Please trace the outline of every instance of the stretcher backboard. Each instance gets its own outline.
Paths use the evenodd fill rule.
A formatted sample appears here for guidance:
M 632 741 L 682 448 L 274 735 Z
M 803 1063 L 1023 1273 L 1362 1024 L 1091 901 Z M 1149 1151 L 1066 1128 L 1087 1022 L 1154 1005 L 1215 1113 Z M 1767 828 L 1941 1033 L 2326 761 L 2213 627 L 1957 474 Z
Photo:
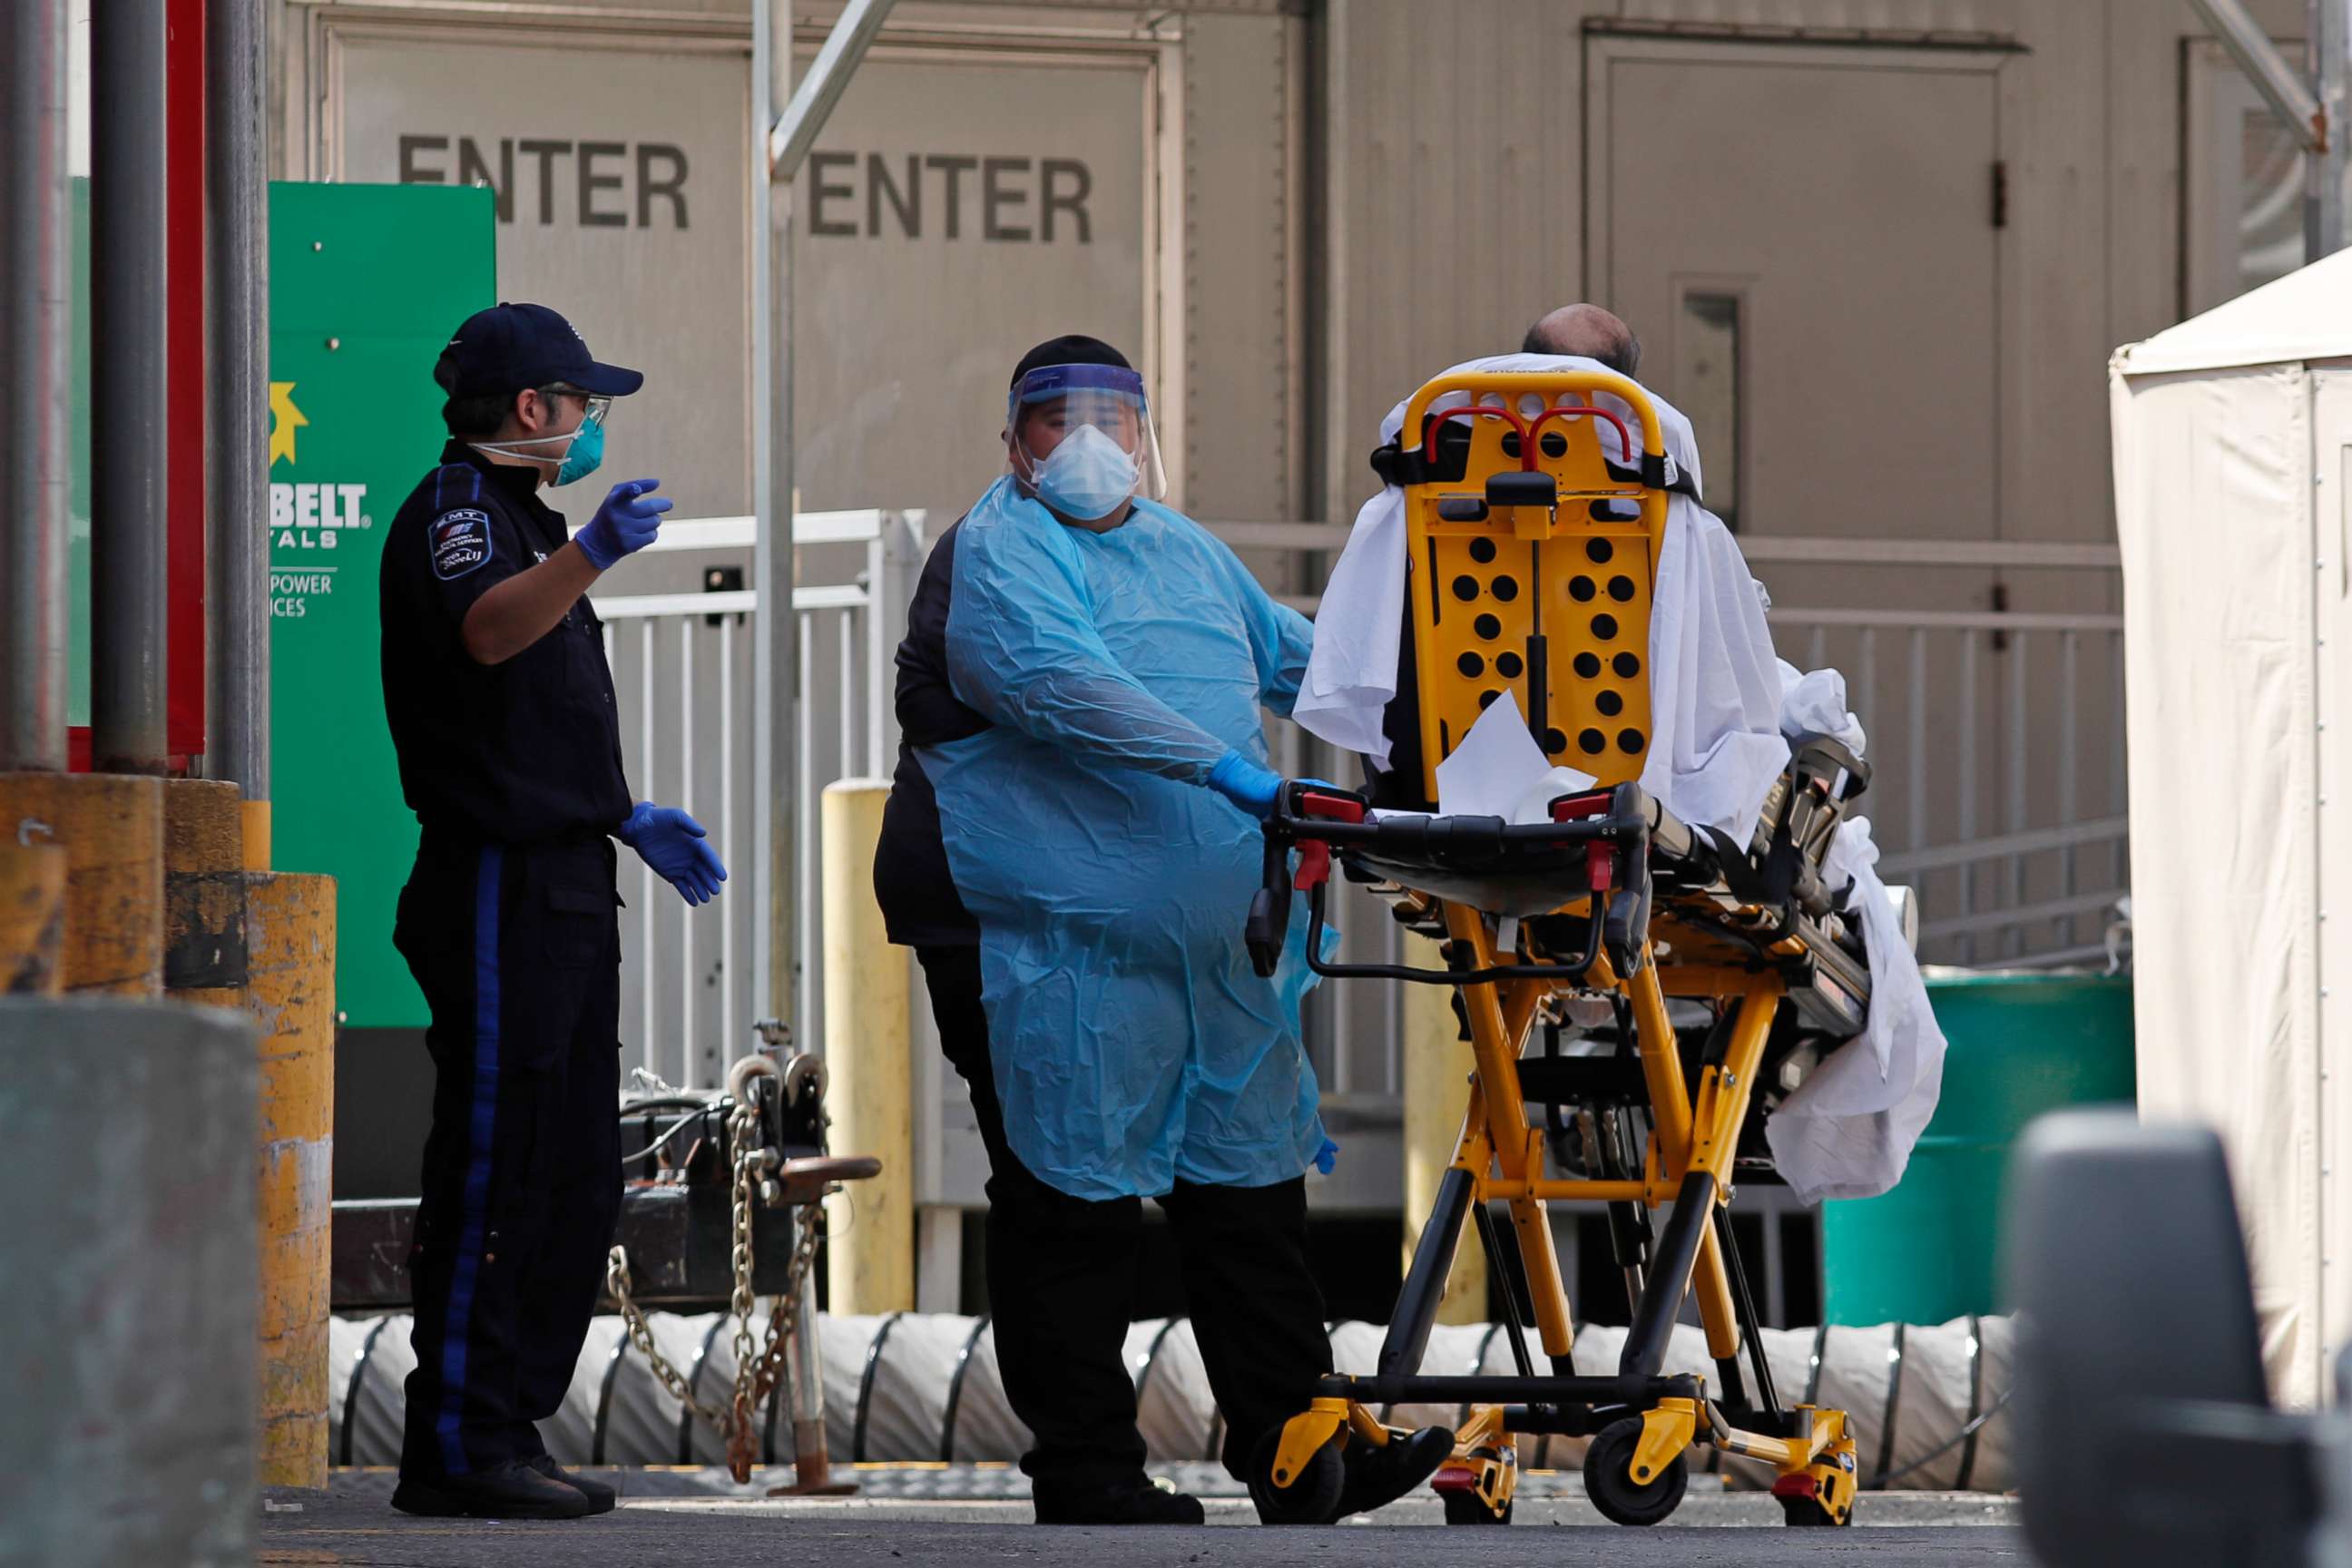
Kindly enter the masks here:
M 1534 737 L 1550 761 L 1593 774 L 1604 786 L 1638 778 L 1651 741 L 1647 642 L 1666 493 L 1613 472 L 1597 427 L 1612 420 L 1631 451 L 1664 452 L 1655 412 L 1637 384 L 1612 374 L 1454 374 L 1426 384 L 1409 403 L 1402 441 L 1419 440 L 1430 470 L 1405 486 L 1426 796 L 1437 798 L 1435 770 L 1503 691 L 1512 691 Z M 1593 405 L 1593 393 L 1607 391 L 1634 410 L 1629 421 Z M 1467 394 L 1470 405 L 1431 411 L 1447 393 Z

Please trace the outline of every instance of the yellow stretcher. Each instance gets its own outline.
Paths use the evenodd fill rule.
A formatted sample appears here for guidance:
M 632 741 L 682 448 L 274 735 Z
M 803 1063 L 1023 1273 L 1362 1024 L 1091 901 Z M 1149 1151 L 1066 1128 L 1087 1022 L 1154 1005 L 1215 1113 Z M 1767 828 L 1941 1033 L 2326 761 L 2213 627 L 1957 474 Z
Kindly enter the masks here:
M 1373 1409 L 1422 1402 L 1467 1405 L 1453 1461 L 1434 1479 L 1453 1522 L 1507 1521 L 1512 1509 L 1514 1433 L 1591 1436 L 1583 1484 L 1600 1511 L 1623 1524 L 1658 1523 L 1684 1496 L 1687 1449 L 1701 1442 L 1776 1468 L 1775 1492 L 1790 1524 L 1848 1524 L 1857 1485 L 1854 1445 L 1843 1413 L 1780 1401 L 1727 1222 L 1734 1178 L 1772 1179 L 1760 1091 L 1793 1087 L 1809 1064 L 1862 1031 L 1869 994 L 1859 923 L 1820 874 L 1831 833 L 1869 779 L 1865 763 L 1832 740 L 1800 740 L 1750 844 L 1679 823 L 1635 784 L 1651 742 L 1647 636 L 1673 472 L 1652 403 L 1630 380 L 1600 374 L 1447 375 L 1419 389 L 1384 468 L 1406 496 L 1423 787 L 1435 799 L 1435 768 L 1506 689 L 1549 758 L 1598 777 L 1592 791 L 1553 801 L 1549 823 L 1378 813 L 1363 796 L 1318 785 L 1288 784 L 1267 827 L 1266 883 L 1250 910 L 1250 947 L 1263 973 L 1277 960 L 1294 889 L 1310 898 L 1309 954 L 1318 953 L 1331 866 L 1387 900 L 1401 923 L 1444 942 L 1445 970 L 1315 963 L 1321 973 L 1447 984 L 1458 988 L 1476 1064 L 1467 1115 L 1402 1291 L 1374 1375 L 1332 1375 L 1264 1454 L 1254 1492 L 1269 1518 L 1326 1516 L 1347 1443 L 1391 1441 Z M 1516 1375 L 1422 1376 L 1419 1366 L 1465 1221 L 1501 1265 L 1490 1202 L 1506 1204 L 1547 1367 L 1539 1373 L 1515 1310 L 1505 1314 Z M 1618 1366 L 1581 1373 L 1571 1362 L 1572 1319 L 1545 1209 L 1553 1199 L 1607 1203 L 1633 1317 Z M 1612 1047 L 1593 1054 L 1522 1054 L 1570 997 L 1606 998 L 1619 1022 Z M 1667 1341 L 1686 1294 L 1696 1295 L 1714 1377 L 1664 1374 Z M 1610 462 L 1594 426 L 1615 423 L 1634 466 Z M 1622 400 L 1639 428 L 1591 401 L 1597 392 Z M 1676 1028 L 1668 999 L 1706 1021 Z M 1470 405 L 1433 412 L 1433 402 L 1456 392 Z

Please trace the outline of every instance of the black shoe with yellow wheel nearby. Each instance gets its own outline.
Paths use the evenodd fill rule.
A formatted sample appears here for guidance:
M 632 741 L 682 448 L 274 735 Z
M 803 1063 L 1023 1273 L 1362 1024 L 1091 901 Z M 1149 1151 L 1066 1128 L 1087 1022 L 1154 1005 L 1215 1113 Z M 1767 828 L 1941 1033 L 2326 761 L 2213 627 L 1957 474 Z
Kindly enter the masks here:
M 1076 1488 L 1042 1484 L 1032 1489 L 1036 1521 L 1039 1524 L 1118 1526 L 1197 1526 L 1204 1523 L 1204 1511 L 1199 1500 L 1146 1479 L 1112 1486 Z
M 1643 1432 L 1643 1421 L 1637 1417 L 1617 1421 L 1603 1428 L 1593 1439 L 1583 1461 L 1582 1478 L 1590 1500 L 1606 1518 L 1623 1526 L 1654 1526 L 1670 1516 L 1684 1498 L 1687 1483 L 1687 1468 L 1684 1455 L 1676 1454 L 1645 1479 L 1635 1480 L 1633 1470 Z
M 1269 1432 L 1257 1445 L 1250 1468 L 1248 1489 L 1263 1523 L 1272 1525 L 1328 1523 L 1333 1520 L 1348 1479 L 1340 1450 L 1344 1437 L 1318 1447 L 1295 1475 L 1280 1469 L 1278 1463 L 1281 1430 Z
M 1376 1445 L 1352 1435 L 1342 1458 L 1344 1480 L 1333 1520 L 1372 1511 L 1413 1491 L 1434 1476 L 1452 1456 L 1454 1447 L 1454 1434 L 1444 1428 L 1432 1426 L 1409 1433 L 1391 1432 L 1385 1444 Z

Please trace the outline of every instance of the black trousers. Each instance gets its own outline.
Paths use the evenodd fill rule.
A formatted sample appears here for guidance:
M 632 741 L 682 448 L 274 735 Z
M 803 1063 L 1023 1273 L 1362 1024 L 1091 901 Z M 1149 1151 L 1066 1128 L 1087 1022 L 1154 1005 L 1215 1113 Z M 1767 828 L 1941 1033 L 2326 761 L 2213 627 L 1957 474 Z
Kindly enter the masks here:
M 620 1207 L 617 1033 L 619 948 L 614 850 L 609 840 L 540 847 L 428 841 L 401 897 L 394 938 L 431 1007 L 427 1043 L 436 1076 L 412 1268 L 416 1366 L 407 1381 L 402 1473 L 421 1478 L 480 1470 L 545 1451 L 533 1424 L 560 1408 L 594 1310 Z
M 1085 1491 L 1140 1479 L 1147 1448 L 1136 1426 L 1135 1384 L 1121 1353 L 1132 1310 L 1142 1218 L 1140 1199 L 1087 1201 L 1062 1193 L 1029 1173 L 1008 1145 L 992 1072 L 976 947 L 919 949 L 945 1054 L 967 1084 L 990 1161 L 986 1273 L 999 1361 L 1010 1404 L 1035 1437 L 1022 1466 L 1039 1487 Z M 1308 1261 L 1304 1178 L 1255 1188 L 1180 1184 L 1157 1200 L 1168 1215 L 1179 1249 L 1184 1289 L 1210 1383 L 1227 1426 L 1222 1456 L 1228 1470 L 1242 1479 L 1259 1439 L 1308 1406 L 1317 1379 L 1332 1369 L 1322 1300 Z

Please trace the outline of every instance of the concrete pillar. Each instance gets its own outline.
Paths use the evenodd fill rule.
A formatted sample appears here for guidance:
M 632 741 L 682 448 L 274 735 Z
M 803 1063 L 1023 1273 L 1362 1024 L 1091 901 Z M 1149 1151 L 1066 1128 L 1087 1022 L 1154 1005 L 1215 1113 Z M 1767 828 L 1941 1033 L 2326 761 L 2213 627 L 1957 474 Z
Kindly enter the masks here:
M 249 877 L 246 907 L 250 1015 L 260 1026 L 256 1143 L 260 1244 L 258 1344 L 259 1466 L 264 1484 L 319 1488 L 327 1484 L 328 1352 L 333 1098 L 335 921 L 334 881 L 326 876 L 275 873 Z
M 1404 1225 L 1403 1266 L 1407 1268 L 1433 1204 L 1440 1179 L 1452 1162 L 1468 1099 L 1468 1081 L 1474 1064 L 1471 1045 L 1460 1038 L 1460 1026 L 1452 1005 L 1453 989 L 1431 984 L 1403 984 Z M 1477 1323 L 1489 1321 L 1486 1257 L 1475 1235 L 1465 1234 L 1458 1244 L 1436 1318 L 1443 1324 Z M 1402 963 L 1416 968 L 1444 968 L 1436 942 L 1408 935 Z
M 154 998 L 162 992 L 163 942 L 163 783 L 160 778 L 119 774 L 0 773 L 0 836 L 12 840 L 48 838 L 67 849 L 65 918 L 60 960 L 62 986 L 68 992 L 101 991 Z
M 236 1014 L 104 997 L 0 998 L 0 1115 L 13 1167 L 36 1184 L 0 1208 L 0 1341 L 6 1349 L 7 1419 L 0 1422 L 0 1563 L 120 1568 L 251 1563 L 254 1497 L 255 1216 L 250 1169 L 256 1080 L 253 1024 Z M 132 1162 L 101 1169 L 105 1150 L 138 1152 Z
M 822 797 L 822 873 L 824 903 L 824 1055 L 829 1079 L 825 1103 L 831 1117 L 830 1145 L 835 1152 L 877 1156 L 882 1163 L 881 1175 L 827 1200 L 829 1304 L 835 1313 L 877 1313 L 913 1310 L 915 1305 L 909 954 L 888 944 L 872 888 L 872 868 L 889 786 L 886 780 L 845 780 L 827 786 Z

